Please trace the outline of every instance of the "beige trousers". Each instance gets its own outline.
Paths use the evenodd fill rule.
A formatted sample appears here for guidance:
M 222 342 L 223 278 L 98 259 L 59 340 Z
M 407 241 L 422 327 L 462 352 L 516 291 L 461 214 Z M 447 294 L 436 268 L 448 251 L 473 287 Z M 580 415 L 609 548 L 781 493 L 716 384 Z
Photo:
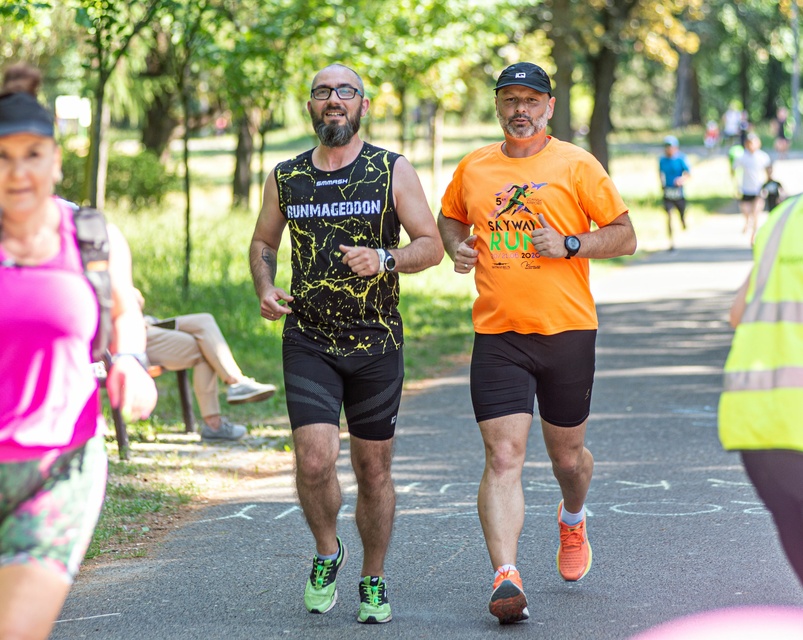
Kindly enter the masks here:
M 227 384 L 239 381 L 243 375 L 234 358 L 226 341 L 213 316 L 207 313 L 176 316 L 176 329 L 166 329 L 148 325 L 146 353 L 151 363 L 172 371 L 193 368 L 193 387 L 202 417 L 206 417 L 220 414 L 217 377 Z

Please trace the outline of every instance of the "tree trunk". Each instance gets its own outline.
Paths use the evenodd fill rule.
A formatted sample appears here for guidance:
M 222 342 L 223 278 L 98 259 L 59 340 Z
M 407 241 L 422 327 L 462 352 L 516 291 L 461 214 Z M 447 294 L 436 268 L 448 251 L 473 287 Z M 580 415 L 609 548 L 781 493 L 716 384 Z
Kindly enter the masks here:
M 398 89 L 400 102 L 399 123 L 399 147 L 401 155 L 407 155 L 406 147 L 407 139 L 407 120 L 406 97 L 406 90 L 404 86 L 400 86 Z
M 750 99 L 749 76 L 749 52 L 747 47 L 743 47 L 740 53 L 739 84 L 743 111 L 744 110 L 750 111 Z
M 171 114 L 171 106 L 173 102 L 173 94 L 162 91 L 156 95 L 146 111 L 142 132 L 142 141 L 144 148 L 153 152 L 165 162 L 169 144 L 180 121 Z
M 142 141 L 144 148 L 153 152 L 165 163 L 169 143 L 175 134 L 180 121 L 172 112 L 176 100 L 181 104 L 182 98 L 172 86 L 168 87 L 158 80 L 176 76 L 176 50 L 169 35 L 157 21 L 153 26 L 153 32 L 151 45 L 145 59 L 145 77 L 156 80 L 156 93 L 146 108 L 142 132 Z
M 690 80 L 691 119 L 690 124 L 703 124 L 702 104 L 699 78 L 693 63 L 691 67 Z
M 672 123 L 672 128 L 679 128 L 689 123 L 690 117 L 689 96 L 690 98 L 690 84 L 691 56 L 687 52 L 680 51 L 678 65 L 676 72 L 676 95 Z
M 607 48 L 602 48 L 598 55 L 591 60 L 592 69 L 594 80 L 594 103 L 589 126 L 589 143 L 591 152 L 602 165 L 604 169 L 608 172 L 609 156 L 607 137 L 611 129 L 610 113 L 611 109 L 611 94 L 615 78 L 615 72 L 617 61 L 617 53 Z
M 438 102 L 433 104 L 433 111 L 430 124 L 430 144 L 432 159 L 432 183 L 431 202 L 436 210 L 439 208 L 438 203 L 440 195 L 440 185 L 443 166 L 443 134 L 445 111 L 442 103 Z
M 779 95 L 781 86 L 788 82 L 788 77 L 783 68 L 783 63 L 773 56 L 771 56 L 768 62 L 764 96 L 765 100 L 763 107 L 763 118 L 766 120 L 771 120 L 775 118 L 777 114 L 777 107 L 780 106 Z
M 191 255 L 191 185 L 189 159 L 189 151 L 190 129 L 189 125 L 190 99 L 189 91 L 187 87 L 186 78 L 181 87 L 182 106 L 185 122 L 183 129 L 183 154 L 184 172 L 185 210 L 185 259 L 183 279 L 183 294 L 185 299 L 189 297 L 190 279 Z
M 111 119 L 110 109 L 108 102 L 104 101 L 101 116 L 101 132 L 99 140 L 98 149 L 97 179 L 96 184 L 96 207 L 102 210 L 105 206 L 105 192 L 107 180 L 110 143 L 108 135 Z
M 236 160 L 233 184 L 233 207 L 249 208 L 252 177 L 251 165 L 254 147 L 253 136 L 248 116 L 247 114 L 242 114 L 237 122 L 238 140 L 235 154 Z
M 554 90 L 553 95 L 556 99 L 554 113 L 550 121 L 552 134 L 560 140 L 573 141 L 573 130 L 571 124 L 571 97 L 573 62 L 573 39 L 571 33 L 571 0 L 552 0 L 553 21 L 550 36 L 553 42 L 552 55 L 556 65 L 556 71 L 553 77 Z
M 98 82 L 94 94 L 94 109 L 92 127 L 91 131 L 89 156 L 90 161 L 87 196 L 91 207 L 98 207 L 98 184 L 99 168 L 101 159 L 100 148 L 101 141 L 104 135 L 103 122 L 103 115 L 105 107 L 105 88 L 109 75 L 101 71 L 98 78 Z

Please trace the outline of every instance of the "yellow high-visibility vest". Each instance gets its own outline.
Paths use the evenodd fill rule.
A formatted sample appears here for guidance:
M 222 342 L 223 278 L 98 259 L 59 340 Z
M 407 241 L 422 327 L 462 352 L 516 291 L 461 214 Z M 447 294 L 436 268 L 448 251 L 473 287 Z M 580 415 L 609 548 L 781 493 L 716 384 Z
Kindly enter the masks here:
M 724 371 L 724 390 L 720 398 L 718 418 L 720 440 L 726 450 L 788 449 L 803 451 L 803 197 L 798 196 L 776 207 L 758 233 L 754 250 L 755 259 L 742 319 L 736 330 Z

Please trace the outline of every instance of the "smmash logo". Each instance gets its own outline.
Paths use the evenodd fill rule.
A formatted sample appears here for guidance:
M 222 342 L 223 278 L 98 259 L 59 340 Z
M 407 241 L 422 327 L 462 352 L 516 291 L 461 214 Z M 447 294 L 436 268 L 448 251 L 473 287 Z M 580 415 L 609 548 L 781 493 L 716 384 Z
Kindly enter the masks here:
M 532 214 L 534 213 L 527 205 L 526 201 L 534 191 L 537 191 L 549 183 L 539 183 L 529 182 L 522 185 L 511 184 L 505 189 L 495 194 L 497 208 L 492 211 L 492 217 L 497 218 L 504 214 L 510 212 L 512 216 L 523 211 Z
M 336 185 L 343 185 L 348 183 L 348 178 L 340 178 L 336 179 L 330 179 L 320 180 L 316 181 L 315 185 L 316 187 Z

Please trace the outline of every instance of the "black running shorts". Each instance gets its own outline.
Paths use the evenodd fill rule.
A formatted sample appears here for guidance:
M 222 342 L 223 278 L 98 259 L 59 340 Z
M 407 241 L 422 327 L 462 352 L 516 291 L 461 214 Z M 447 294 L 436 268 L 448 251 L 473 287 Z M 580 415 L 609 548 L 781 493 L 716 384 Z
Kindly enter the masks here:
M 478 422 L 520 413 L 533 414 L 536 397 L 540 416 L 546 422 L 561 427 L 576 427 L 589 417 L 595 365 L 595 350 L 596 330 L 577 330 L 550 335 L 507 333 L 497 334 L 475 334 L 475 338 L 471 364 L 471 393 L 475 416 Z
M 283 346 L 284 379 L 288 412 L 292 429 L 318 423 L 340 425 L 341 406 L 344 410 L 349 432 L 353 436 L 368 440 L 388 440 L 394 436 L 397 416 L 400 403 L 404 373 L 402 349 L 379 356 L 334 356 L 286 341 Z

